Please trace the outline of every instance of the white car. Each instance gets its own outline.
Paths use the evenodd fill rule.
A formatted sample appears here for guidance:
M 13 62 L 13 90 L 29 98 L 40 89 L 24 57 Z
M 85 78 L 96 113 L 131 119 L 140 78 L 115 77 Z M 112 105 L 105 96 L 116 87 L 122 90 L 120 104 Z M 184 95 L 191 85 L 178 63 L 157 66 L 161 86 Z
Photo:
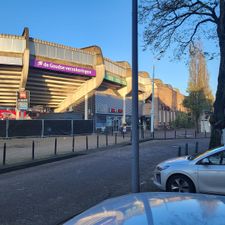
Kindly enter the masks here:
M 225 147 L 223 146 L 196 155 L 180 157 L 165 161 L 157 165 L 154 172 L 153 183 L 157 186 L 162 190 L 174 192 L 197 192 L 219 194 L 225 194 Z
M 153 193 L 144 192 L 146 193 L 138 193 L 130 194 L 114 198 L 108 199 L 86 211 L 74 217 L 63 223 L 63 225 L 136 225 L 225 225 L 225 197 L 221 196 L 197 194 L 183 193 L 157 193 L 151 192 Z

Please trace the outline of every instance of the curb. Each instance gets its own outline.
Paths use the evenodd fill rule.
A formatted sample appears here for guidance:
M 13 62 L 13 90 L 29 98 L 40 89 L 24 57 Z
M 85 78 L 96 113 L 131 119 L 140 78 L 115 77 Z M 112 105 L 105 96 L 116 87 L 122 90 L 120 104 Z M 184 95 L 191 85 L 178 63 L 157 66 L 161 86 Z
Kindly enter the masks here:
M 86 155 L 86 154 L 82 152 L 83 153 L 72 153 L 55 156 L 53 156 L 48 158 L 35 160 L 27 162 L 19 163 L 11 165 L 1 166 L 0 169 L 0 174 L 1 174 L 17 170 L 23 169 L 40 165 L 49 163 L 58 161 L 75 157 L 82 155 Z

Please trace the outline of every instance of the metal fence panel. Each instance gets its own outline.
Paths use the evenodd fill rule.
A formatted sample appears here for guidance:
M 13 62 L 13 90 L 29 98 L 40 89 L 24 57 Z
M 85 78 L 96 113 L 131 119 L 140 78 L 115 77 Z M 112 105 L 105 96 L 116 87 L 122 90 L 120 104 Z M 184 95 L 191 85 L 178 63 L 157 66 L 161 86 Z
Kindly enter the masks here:
M 76 134 L 88 134 L 93 133 L 93 120 L 73 120 L 73 133 Z
M 41 136 L 41 129 L 42 123 L 41 125 L 41 120 L 9 120 L 8 136 L 11 137 L 18 137 L 35 136 Z
M 0 137 L 6 137 L 6 120 L 0 120 Z
M 44 120 L 44 136 L 59 135 L 71 135 L 71 120 Z

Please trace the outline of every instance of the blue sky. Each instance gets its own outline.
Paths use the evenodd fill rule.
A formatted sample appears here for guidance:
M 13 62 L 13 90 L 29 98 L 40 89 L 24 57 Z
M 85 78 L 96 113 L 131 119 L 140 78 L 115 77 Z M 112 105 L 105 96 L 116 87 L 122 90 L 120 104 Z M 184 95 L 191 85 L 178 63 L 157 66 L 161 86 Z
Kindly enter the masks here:
M 1 2 L 0 21 L 0 33 L 16 34 L 20 35 L 26 25 L 30 30 L 30 36 L 44 40 L 54 42 L 79 48 L 92 45 L 96 45 L 100 46 L 103 52 L 104 56 L 116 61 L 127 61 L 131 63 L 131 0 L 44 0 L 35 1 L 27 0 L 10 0 Z M 185 94 L 188 78 L 188 67 L 184 61 L 178 62 L 176 61 L 170 62 L 169 57 L 173 55 L 170 49 L 163 59 L 155 62 L 155 76 L 164 82 L 170 84 L 174 87 L 179 88 L 183 94 Z M 146 71 L 152 74 L 153 60 L 152 53 L 148 50 L 144 52 L 141 47 L 143 44 L 140 31 L 139 38 L 139 71 Z M 210 85 L 215 95 L 217 84 L 218 67 L 219 65 L 218 59 L 207 62 L 210 75 Z M 215 49 L 214 43 L 206 43 L 203 45 L 210 49 Z

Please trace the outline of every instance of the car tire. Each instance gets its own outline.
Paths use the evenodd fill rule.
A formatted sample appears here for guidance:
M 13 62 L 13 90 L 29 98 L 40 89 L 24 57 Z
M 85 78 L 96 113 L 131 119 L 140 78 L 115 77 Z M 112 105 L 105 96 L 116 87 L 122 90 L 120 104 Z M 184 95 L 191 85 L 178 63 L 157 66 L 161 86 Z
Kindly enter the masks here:
M 171 192 L 178 192 L 191 193 L 195 193 L 195 187 L 191 179 L 184 175 L 181 174 L 177 174 L 172 176 L 168 179 L 166 187 L 166 191 Z

